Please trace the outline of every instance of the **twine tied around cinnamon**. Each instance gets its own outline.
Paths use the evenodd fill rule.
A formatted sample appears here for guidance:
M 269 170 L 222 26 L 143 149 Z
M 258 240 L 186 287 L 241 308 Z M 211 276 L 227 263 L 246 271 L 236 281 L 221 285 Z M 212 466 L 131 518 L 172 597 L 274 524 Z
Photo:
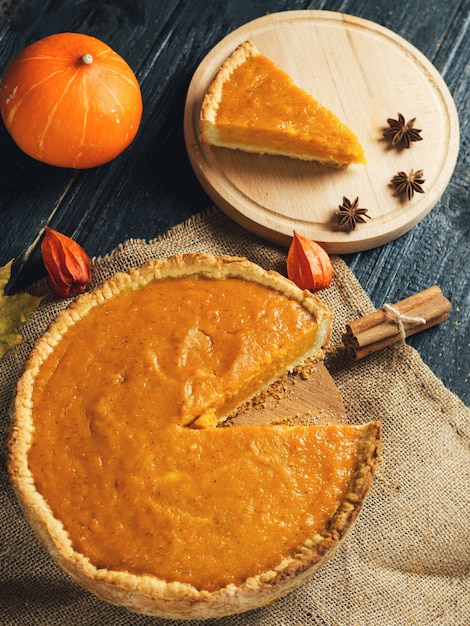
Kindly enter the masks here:
M 452 308 L 450 303 L 443 295 L 441 289 L 436 285 L 394 304 L 384 304 L 380 310 L 351 322 L 346 325 L 346 333 L 342 336 L 345 347 L 352 358 L 357 360 L 388 346 L 398 342 L 402 342 L 409 336 L 436 325 L 446 320 Z
M 415 317 L 409 316 L 400 312 L 396 307 L 391 304 L 386 303 L 382 306 L 382 310 L 384 311 L 386 318 L 391 320 L 395 322 L 398 332 L 402 340 L 405 341 L 406 337 L 406 331 L 404 327 L 404 322 L 416 324 L 426 324 L 426 319 L 422 317 Z

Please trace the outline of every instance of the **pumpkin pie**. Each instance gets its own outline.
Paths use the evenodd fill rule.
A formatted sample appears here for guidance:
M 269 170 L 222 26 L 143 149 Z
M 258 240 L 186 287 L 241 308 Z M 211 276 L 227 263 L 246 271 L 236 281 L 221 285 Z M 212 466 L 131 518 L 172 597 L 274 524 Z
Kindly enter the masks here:
M 330 338 L 331 311 L 315 296 L 273 271 L 266 271 L 246 259 L 190 254 L 149 262 L 127 273 L 120 273 L 69 304 L 35 346 L 17 386 L 9 445 L 9 468 L 12 481 L 28 520 L 55 561 L 79 584 L 108 601 L 140 613 L 174 619 L 205 619 L 238 613 L 270 603 L 306 580 L 333 552 L 357 517 L 374 475 L 380 443 L 380 424 L 281 425 L 237 426 L 232 418 L 238 407 L 299 363 L 321 358 Z
M 336 167 L 365 163 L 364 151 L 357 137 L 334 113 L 318 102 L 308 93 L 294 84 L 292 78 L 269 59 L 260 53 L 251 41 L 244 41 L 225 61 L 213 79 L 202 102 L 200 117 L 200 136 L 203 143 L 255 153 L 280 155 L 303 160 L 311 160 Z

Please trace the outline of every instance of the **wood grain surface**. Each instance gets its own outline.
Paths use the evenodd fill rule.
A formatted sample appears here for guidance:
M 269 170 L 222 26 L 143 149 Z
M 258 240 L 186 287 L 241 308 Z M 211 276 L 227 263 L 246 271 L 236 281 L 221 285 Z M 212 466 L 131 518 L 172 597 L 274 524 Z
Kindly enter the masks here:
M 324 424 L 348 421 L 346 412 L 341 395 L 336 386 L 332 377 L 323 363 L 317 363 L 305 369 L 303 373 L 291 373 L 270 388 L 268 393 L 261 395 L 257 402 L 250 402 L 246 408 L 241 410 L 231 422 L 235 425 L 288 424 Z
M 470 131 L 468 114 L 470 85 L 469 45 L 470 5 L 468 0 L 405 0 L 401 2 L 352 0 L 265 0 L 259 3 L 248 0 L 164 0 L 112 0 L 103 3 L 92 0 L 20 0 L 17 8 L 0 30 L 0 74 L 19 49 L 43 36 L 65 30 L 85 32 L 103 39 L 129 62 L 142 86 L 144 114 L 140 131 L 132 146 L 112 163 L 93 170 L 77 172 L 50 167 L 31 160 L 18 149 L 0 124 L 0 264 L 15 258 L 9 293 L 21 290 L 45 274 L 38 247 L 43 229 L 46 224 L 78 240 L 91 256 L 105 254 L 130 237 L 150 239 L 213 204 L 194 174 L 186 152 L 183 129 L 184 104 L 192 77 L 205 56 L 229 34 L 250 21 L 280 11 L 303 10 L 327 10 L 353 15 L 386 27 L 410 43 L 432 63 L 449 88 L 460 118 L 460 149 L 454 173 L 433 210 L 406 234 L 373 250 L 344 254 L 347 262 L 376 307 L 395 302 L 437 283 L 454 307 L 447 323 L 408 339 L 437 376 L 466 402 L 470 402 L 469 298 L 470 286 L 470 221 L 468 196 Z M 361 94 L 349 88 L 343 99 L 356 103 Z M 419 115 L 411 98 L 406 107 L 409 116 Z M 435 129 L 425 127 L 423 135 L 431 137 Z
M 456 108 L 446 85 L 434 66 L 413 46 L 393 32 L 367 20 L 331 11 L 285 11 L 253 20 L 229 34 L 211 50 L 198 67 L 189 86 L 185 112 L 185 138 L 189 156 L 198 179 L 215 203 L 240 225 L 269 240 L 288 246 L 295 231 L 318 242 L 330 253 L 342 254 L 370 249 L 386 243 L 408 231 L 430 212 L 446 188 L 454 169 L 459 147 L 459 123 Z M 216 72 L 233 51 L 246 40 L 251 40 L 262 54 L 268 57 L 291 76 L 295 83 L 332 111 L 357 134 L 366 154 L 367 164 L 350 166 L 339 170 L 312 162 L 249 153 L 206 145 L 200 141 L 199 115 L 203 98 Z M 395 148 L 382 136 L 389 117 L 398 118 L 397 111 L 405 115 L 405 119 L 417 118 L 415 126 L 424 129 L 425 141 L 413 143 L 408 150 Z M 398 172 L 419 169 L 424 170 L 425 194 L 415 194 L 410 202 L 405 196 L 398 197 L 390 185 L 391 178 Z M 345 195 L 352 201 L 358 196 L 370 219 L 353 230 L 340 228 L 335 214 Z M 354 98 L 344 97 L 353 91 L 358 95 Z

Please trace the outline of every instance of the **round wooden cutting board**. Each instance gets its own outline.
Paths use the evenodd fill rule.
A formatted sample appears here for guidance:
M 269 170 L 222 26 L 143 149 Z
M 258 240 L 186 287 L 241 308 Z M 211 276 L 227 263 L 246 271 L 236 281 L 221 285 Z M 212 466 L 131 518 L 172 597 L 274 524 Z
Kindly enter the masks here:
M 258 402 L 249 403 L 246 409 L 240 411 L 232 421 L 233 425 L 255 425 L 281 423 L 286 424 L 321 425 L 341 422 L 346 423 L 348 419 L 341 395 L 333 379 L 322 361 L 309 367 L 308 375 L 290 374 L 270 387 L 268 391 L 262 395 Z
M 186 103 L 184 126 L 187 151 L 192 165 L 201 185 L 219 208 L 245 228 L 267 239 L 289 246 L 294 230 L 324 245 L 328 252 L 341 254 L 373 248 L 398 237 L 408 231 L 431 211 L 447 186 L 455 166 L 459 148 L 459 125 L 455 104 L 441 76 L 423 54 L 393 32 L 366 20 L 335 12 L 302 10 L 279 13 L 257 19 L 237 29 L 215 46 L 200 64 L 189 86 Z M 270 58 L 293 78 L 294 82 L 331 110 L 357 134 L 365 150 L 368 163 L 337 170 L 314 163 L 274 156 L 252 154 L 204 145 L 199 140 L 199 115 L 202 99 L 217 70 L 236 47 L 247 39 L 252 40 L 262 54 Z M 382 135 L 389 117 L 396 119 L 401 112 L 407 120 L 416 117 L 415 127 L 422 130 L 422 141 L 412 143 L 410 149 L 395 149 Z M 408 171 L 424 170 L 424 194 L 415 194 L 411 201 L 395 195 L 389 181 L 399 171 Z M 335 214 L 344 196 L 352 201 L 358 196 L 360 207 L 367 208 L 370 220 L 351 231 L 340 229 Z

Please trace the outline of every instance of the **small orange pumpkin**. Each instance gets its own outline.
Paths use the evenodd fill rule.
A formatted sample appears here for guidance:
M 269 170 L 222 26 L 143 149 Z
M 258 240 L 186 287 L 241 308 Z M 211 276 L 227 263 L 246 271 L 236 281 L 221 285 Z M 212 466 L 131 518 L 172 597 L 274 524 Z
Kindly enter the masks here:
M 142 100 L 140 88 L 134 73 L 125 60 L 99 39 L 80 33 L 59 33 L 44 38 L 23 49 L 7 67 L 0 86 L 0 111 L 6 127 L 16 144 L 29 156 L 51 165 L 73 168 L 91 168 L 108 162 L 121 153 L 134 139 L 140 124 L 142 113 Z

